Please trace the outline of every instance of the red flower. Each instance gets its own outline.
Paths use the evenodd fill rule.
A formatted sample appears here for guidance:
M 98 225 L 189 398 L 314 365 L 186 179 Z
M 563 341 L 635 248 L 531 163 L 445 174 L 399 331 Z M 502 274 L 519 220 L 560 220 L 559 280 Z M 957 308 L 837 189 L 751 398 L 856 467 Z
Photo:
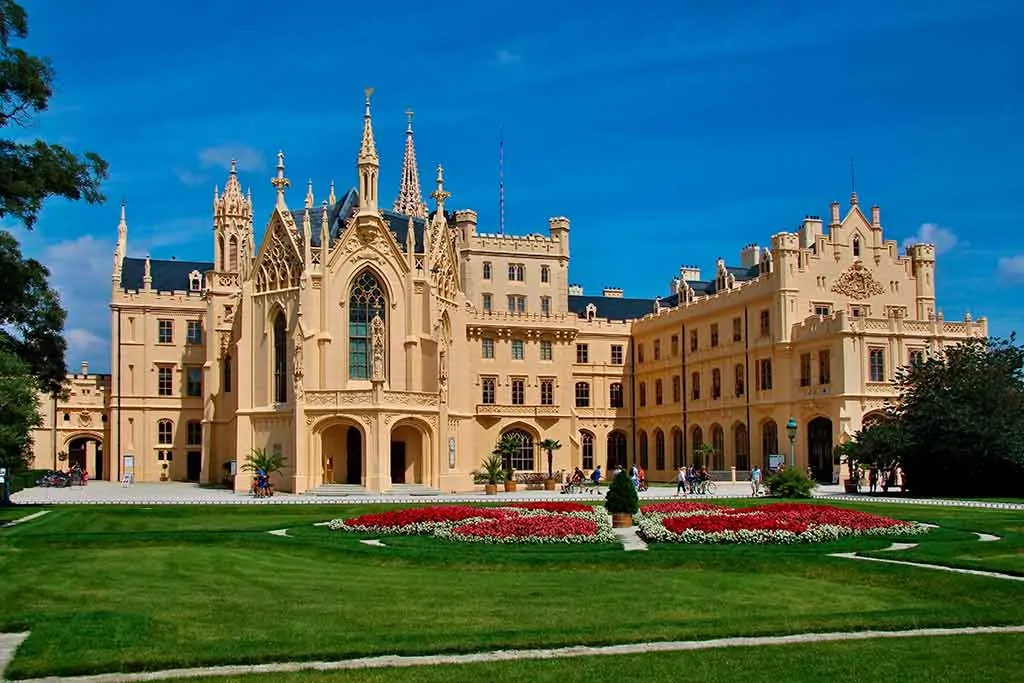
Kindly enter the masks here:
M 518 514 L 514 511 L 491 508 L 485 508 L 466 506 L 435 506 L 423 508 L 415 508 L 363 515 L 345 520 L 346 525 L 352 527 L 401 527 L 413 524 L 455 522 L 476 517 L 497 518 Z
M 549 502 L 531 502 L 511 503 L 507 507 L 550 512 L 555 513 L 584 512 L 589 512 L 594 510 L 593 506 L 571 501 L 551 501 Z
M 599 531 L 596 521 L 560 515 L 558 516 L 532 516 L 510 517 L 473 522 L 455 527 L 451 532 L 456 536 L 483 537 L 496 539 L 533 537 L 550 538 L 564 538 L 574 536 L 593 536 Z
M 664 514 L 666 515 L 708 510 L 717 510 L 726 511 L 730 509 L 723 506 L 700 502 L 671 502 L 654 503 L 642 506 L 639 510 L 645 514 Z

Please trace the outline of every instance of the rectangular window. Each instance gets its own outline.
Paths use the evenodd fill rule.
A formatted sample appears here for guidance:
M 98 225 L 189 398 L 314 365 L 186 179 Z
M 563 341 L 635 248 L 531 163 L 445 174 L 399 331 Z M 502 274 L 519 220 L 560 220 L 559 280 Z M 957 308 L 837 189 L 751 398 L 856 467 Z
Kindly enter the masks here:
M 187 422 L 187 446 L 202 446 L 202 423 L 194 420 Z
M 540 300 L 541 302 L 541 309 L 542 315 L 549 316 L 551 313 L 551 297 L 547 296 L 542 296 Z
M 166 366 L 162 366 L 158 368 L 158 396 L 173 396 L 172 387 L 173 368 Z
M 484 261 L 482 268 L 483 269 L 482 276 L 483 280 L 492 280 L 492 264 L 488 261 Z
M 202 321 L 196 320 L 189 320 L 187 323 L 187 344 L 194 345 L 198 345 L 203 343 Z
M 721 398 L 721 374 L 720 369 L 716 368 L 712 370 L 712 399 L 717 400 Z
M 590 385 L 586 382 L 577 382 L 575 386 L 575 404 L 577 408 L 589 407 L 590 403 Z
M 757 361 L 757 369 L 756 378 L 757 382 L 756 389 L 760 391 L 772 390 L 772 366 L 771 359 L 762 359 Z
M 483 311 L 487 313 L 492 312 L 493 303 L 492 302 L 492 294 L 488 293 L 482 294 L 482 301 Z
M 229 393 L 232 391 L 233 378 L 232 371 L 232 360 L 230 354 L 223 359 L 223 367 L 222 388 L 224 392 Z
M 697 351 L 699 343 L 699 338 L 697 329 L 690 330 L 690 342 L 689 347 L 691 352 Z
M 800 386 L 805 387 L 811 384 L 811 353 L 804 353 L 800 355 Z
M 732 319 L 733 337 L 733 342 L 741 342 L 743 337 L 742 332 L 742 320 L 739 316 Z
M 525 356 L 523 339 L 513 339 L 511 345 L 511 354 L 513 360 L 523 360 Z
M 643 363 L 645 354 L 644 349 L 644 344 L 637 344 L 637 363 Z
M 495 402 L 495 395 L 496 379 L 493 377 L 484 377 L 481 381 L 481 387 L 482 391 L 481 402 L 487 405 L 493 405 Z
M 675 334 L 671 336 L 670 343 L 670 349 L 672 357 L 677 357 L 679 354 L 679 335 Z
M 717 323 L 710 325 L 710 346 L 714 348 L 718 347 L 719 341 L 719 327 Z
M 523 405 L 525 401 L 525 380 L 520 378 L 512 379 L 511 386 L 511 401 L 513 405 Z
M 924 363 L 925 354 L 923 350 L 919 349 L 911 349 L 909 353 L 909 362 L 911 366 L 919 365 Z
M 527 309 L 526 302 L 526 295 L 508 295 L 508 313 L 525 313 Z
M 638 389 L 638 393 L 639 407 L 646 407 L 646 394 L 647 396 L 646 387 L 646 383 L 640 382 Z
M 589 348 L 587 344 L 576 344 L 576 363 L 585 364 L 589 362 Z
M 819 373 L 819 384 L 830 384 L 830 376 L 831 372 L 830 361 L 830 351 L 826 349 L 819 351 L 818 357 Z
M 173 343 L 173 320 L 162 319 L 158 321 L 158 343 L 163 344 L 169 344 Z
M 542 340 L 540 343 L 540 360 L 545 361 L 551 361 L 553 358 L 553 353 L 552 342 L 549 340 Z
M 831 315 L 831 309 L 830 305 L 826 304 L 814 304 L 814 314 L 818 316 L 822 316 L 826 317 Z
M 202 367 L 196 367 L 190 366 L 186 368 L 186 395 L 189 397 L 202 397 Z
M 554 381 L 550 379 L 543 379 L 540 383 L 541 405 L 549 406 L 553 405 L 553 389 Z
M 655 361 L 660 360 L 661 356 L 661 347 L 660 340 L 654 340 L 653 345 L 653 356 Z
M 624 408 L 624 401 L 622 383 L 611 383 L 609 390 L 609 402 L 611 408 Z
M 623 347 L 620 345 L 611 345 L 611 351 L 610 356 L 611 364 L 616 365 L 623 365 Z
M 542 265 L 540 272 L 540 279 L 541 283 L 546 284 L 550 283 L 550 267 L 546 265 Z
M 871 348 L 869 351 L 869 381 L 874 382 L 885 382 L 885 361 L 884 357 L 885 351 L 883 348 Z
M 765 309 L 760 312 L 760 325 L 759 330 L 762 337 L 771 336 L 770 313 L 769 309 Z
M 516 295 L 507 295 L 507 307 L 509 313 L 516 313 L 516 299 L 517 299 Z
M 514 281 L 521 282 L 525 280 L 525 264 L 508 264 L 508 277 L 509 281 Z
M 850 306 L 850 313 L 851 317 L 856 318 L 860 318 L 863 314 L 863 309 L 859 306 Z
M 701 378 L 699 372 L 693 372 L 691 375 L 691 398 L 694 400 L 699 400 L 701 393 Z
M 681 377 L 677 375 L 672 377 L 672 397 L 673 403 L 679 403 L 681 399 Z
M 736 397 L 740 397 L 744 395 L 745 389 L 745 368 L 743 364 L 737 364 L 734 369 L 734 392 Z
M 657 379 L 655 382 L 655 405 L 663 405 L 663 384 L 661 379 Z
M 483 338 L 481 341 L 481 348 L 482 358 L 489 359 L 494 359 L 494 340 L 490 338 Z

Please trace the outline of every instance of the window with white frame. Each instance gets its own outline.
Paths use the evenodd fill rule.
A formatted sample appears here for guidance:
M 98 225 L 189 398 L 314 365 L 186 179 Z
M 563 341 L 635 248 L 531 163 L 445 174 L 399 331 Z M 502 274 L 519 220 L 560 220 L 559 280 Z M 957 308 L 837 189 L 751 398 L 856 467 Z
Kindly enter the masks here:
M 524 341 L 520 339 L 513 339 L 511 343 L 511 354 L 512 360 L 524 360 L 525 355 L 524 346 Z
M 494 359 L 494 339 L 485 337 L 481 339 L 481 350 L 482 358 L 489 359 Z

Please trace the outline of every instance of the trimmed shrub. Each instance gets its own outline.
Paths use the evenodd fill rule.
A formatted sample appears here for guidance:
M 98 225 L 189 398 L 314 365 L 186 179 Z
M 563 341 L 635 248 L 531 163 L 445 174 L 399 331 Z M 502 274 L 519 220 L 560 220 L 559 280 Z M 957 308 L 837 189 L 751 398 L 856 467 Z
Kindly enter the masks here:
M 636 514 L 639 509 L 639 501 L 637 492 L 627 472 L 623 469 L 615 477 L 606 495 L 604 506 L 609 513 L 617 513 Z

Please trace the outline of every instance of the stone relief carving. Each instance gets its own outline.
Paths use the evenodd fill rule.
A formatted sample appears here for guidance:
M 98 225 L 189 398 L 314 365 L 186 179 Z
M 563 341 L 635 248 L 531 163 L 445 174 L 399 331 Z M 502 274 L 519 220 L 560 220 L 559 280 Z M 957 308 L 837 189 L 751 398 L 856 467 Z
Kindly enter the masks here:
M 448 371 L 447 350 L 442 348 L 439 355 L 439 374 L 438 378 L 440 393 L 440 399 L 442 403 L 447 403 L 448 397 Z
M 303 398 L 303 390 L 304 392 L 303 377 L 304 370 L 303 361 L 303 342 L 301 338 L 297 336 L 294 342 L 293 364 L 294 390 L 295 400 L 300 402 Z
M 437 405 L 436 395 L 425 393 L 397 392 L 384 392 L 384 402 L 387 403 L 415 407 L 433 407 Z
M 854 300 L 864 300 L 879 295 L 885 294 L 885 289 L 872 275 L 860 261 L 856 261 L 838 278 L 831 289 L 833 293 L 842 294 Z
M 310 426 L 314 423 L 315 419 L 315 417 L 314 416 L 310 416 L 306 415 L 305 422 L 306 426 Z
M 458 428 L 459 420 L 453 418 L 449 418 L 448 423 L 448 428 L 450 432 L 455 432 Z
M 288 233 L 288 228 L 278 221 L 270 235 L 270 242 L 257 270 L 255 280 L 255 292 L 264 292 L 285 289 L 299 286 L 299 280 L 303 270 L 303 263 L 293 239 Z M 290 217 L 288 214 L 284 214 L 286 222 Z
M 379 315 L 375 315 L 372 322 L 372 342 L 373 358 L 372 381 L 384 381 L 384 323 Z
M 92 416 L 90 412 L 84 409 L 79 415 L 79 421 L 82 426 L 87 426 L 91 424 L 92 420 Z

